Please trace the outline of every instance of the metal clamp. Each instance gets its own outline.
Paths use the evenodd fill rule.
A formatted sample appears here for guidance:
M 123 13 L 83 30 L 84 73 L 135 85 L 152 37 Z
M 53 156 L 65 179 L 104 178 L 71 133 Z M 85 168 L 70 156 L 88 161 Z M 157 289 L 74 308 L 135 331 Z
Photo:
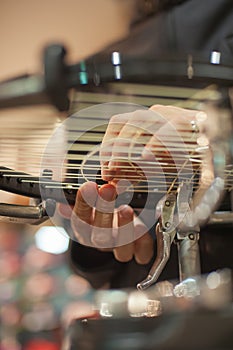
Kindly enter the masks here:
M 176 193 L 169 193 L 164 203 L 159 221 L 156 227 L 157 249 L 157 256 L 152 266 L 146 279 L 139 283 L 138 283 L 137 287 L 139 290 L 143 290 L 147 288 L 157 281 L 157 280 L 165 266 L 170 256 L 170 248 L 176 234 L 176 228 L 174 225 L 174 215 L 176 204 Z
M 4 203 L 0 203 L 0 221 L 18 223 L 39 224 L 45 221 L 50 217 L 53 216 L 56 208 L 56 201 L 49 199 L 44 201 L 38 205 L 29 205 L 27 206 L 23 205 L 19 205 Z

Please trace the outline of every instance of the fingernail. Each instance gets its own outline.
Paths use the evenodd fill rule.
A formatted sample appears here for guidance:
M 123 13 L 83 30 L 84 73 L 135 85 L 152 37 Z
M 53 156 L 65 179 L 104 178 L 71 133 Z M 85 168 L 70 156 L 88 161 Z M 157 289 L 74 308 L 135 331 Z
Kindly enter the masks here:
M 154 154 L 152 152 L 149 148 L 144 147 L 143 151 L 142 152 L 142 158 L 146 160 L 154 160 L 155 158 Z
M 115 174 L 114 173 L 114 172 L 105 167 L 106 168 L 102 168 L 101 171 L 101 175 L 103 180 L 105 181 L 109 181 L 113 180 Z
M 108 169 L 110 170 L 114 170 L 115 165 L 115 161 L 111 160 L 110 160 L 108 164 Z
M 111 170 L 116 170 L 117 167 L 119 163 L 118 163 L 119 161 L 120 160 L 115 157 L 112 157 L 109 162 L 108 165 L 108 169 Z
M 123 218 L 127 219 L 132 218 L 133 218 L 133 209 L 127 205 L 124 205 L 120 207 L 119 215 Z
M 111 200 L 115 199 L 116 195 L 116 190 L 114 186 L 110 185 L 106 185 L 106 186 L 101 187 L 99 192 L 102 198 L 107 201 L 113 201 Z
M 96 199 L 98 195 L 98 187 L 96 183 L 92 182 L 88 182 L 84 184 L 80 187 L 80 192 L 82 197 L 85 202 L 92 206 L 94 206 Z

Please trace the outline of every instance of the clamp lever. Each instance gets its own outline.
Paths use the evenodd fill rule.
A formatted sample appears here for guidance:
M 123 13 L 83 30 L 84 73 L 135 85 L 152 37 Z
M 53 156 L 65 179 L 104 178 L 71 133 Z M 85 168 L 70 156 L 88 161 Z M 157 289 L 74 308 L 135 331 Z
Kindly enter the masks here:
M 157 249 L 157 256 L 152 266 L 146 279 L 139 283 L 138 283 L 137 287 L 140 291 L 146 289 L 156 282 L 161 273 L 165 266 L 170 256 L 170 248 L 175 236 L 177 232 L 176 227 L 174 224 L 174 214 L 176 206 L 176 193 L 172 192 L 166 197 L 165 203 L 163 203 L 161 215 L 158 222 L 156 227 Z

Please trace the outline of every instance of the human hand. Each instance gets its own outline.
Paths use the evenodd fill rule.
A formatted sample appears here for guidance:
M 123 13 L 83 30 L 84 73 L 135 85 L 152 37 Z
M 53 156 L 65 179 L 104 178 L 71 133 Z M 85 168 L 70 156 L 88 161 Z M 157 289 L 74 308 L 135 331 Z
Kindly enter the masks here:
M 172 106 L 155 105 L 147 110 L 138 110 L 134 112 L 121 114 L 112 117 L 109 123 L 104 137 L 102 143 L 100 153 L 102 178 L 106 181 L 116 184 L 119 192 L 125 189 L 125 187 L 132 185 L 144 180 L 150 183 L 158 183 L 165 182 L 169 178 L 170 183 L 175 176 L 185 165 L 185 169 L 190 171 L 191 177 L 196 165 L 195 161 L 196 143 L 197 137 L 196 116 L 201 113 L 195 110 L 189 110 Z M 163 184 L 159 187 L 165 190 L 168 186 Z M 194 156 L 190 162 L 190 155 Z
M 116 209 L 115 210 L 116 187 L 110 184 L 105 184 L 99 188 L 94 182 L 87 182 L 82 185 L 78 191 L 75 204 L 70 219 L 75 238 L 79 243 L 105 251 L 111 250 L 118 261 L 125 262 L 129 261 L 134 257 L 138 264 L 147 264 L 151 259 L 153 255 L 153 240 L 144 224 L 139 218 L 135 216 L 132 208 L 126 204 Z

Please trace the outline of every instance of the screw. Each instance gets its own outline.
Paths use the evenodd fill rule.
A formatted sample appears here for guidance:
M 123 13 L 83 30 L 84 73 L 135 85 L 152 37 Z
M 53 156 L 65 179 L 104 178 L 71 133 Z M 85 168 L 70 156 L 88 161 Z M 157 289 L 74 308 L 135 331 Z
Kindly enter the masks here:
M 166 222 L 165 225 L 166 228 L 169 228 L 171 226 L 170 222 Z

